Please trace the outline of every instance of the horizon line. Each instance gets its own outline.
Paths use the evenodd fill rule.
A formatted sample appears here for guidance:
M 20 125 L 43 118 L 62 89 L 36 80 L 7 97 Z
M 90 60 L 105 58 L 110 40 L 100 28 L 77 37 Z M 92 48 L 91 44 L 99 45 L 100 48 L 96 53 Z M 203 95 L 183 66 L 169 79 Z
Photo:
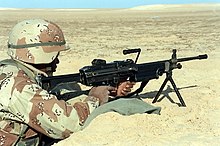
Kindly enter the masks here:
M 70 8 L 72 7 L 0 7 L 0 9 L 126 9 L 138 7 L 145 6 L 150 6 L 165 5 L 213 5 L 218 4 L 219 6 L 220 2 L 216 3 L 217 2 L 209 2 L 207 3 L 181 3 L 183 4 L 179 3 L 165 4 L 160 3 L 162 4 L 153 4 L 139 5 L 132 7 L 121 8 L 107 7 L 96 7 L 98 8 L 93 7 L 83 8 L 79 7 L 77 8 L 78 7 L 73 8 L 75 7 Z

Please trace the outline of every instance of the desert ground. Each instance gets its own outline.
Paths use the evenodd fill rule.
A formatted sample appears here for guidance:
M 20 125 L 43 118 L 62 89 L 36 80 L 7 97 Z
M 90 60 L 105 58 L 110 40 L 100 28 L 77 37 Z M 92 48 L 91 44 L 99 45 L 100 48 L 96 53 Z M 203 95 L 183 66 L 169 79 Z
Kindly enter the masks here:
M 173 78 L 186 104 L 186 107 L 178 107 L 179 101 L 171 85 L 167 84 L 157 103 L 152 104 L 153 99 L 165 78 L 165 74 L 156 80 L 151 80 L 140 95 L 144 101 L 152 105 L 161 107 L 161 114 L 137 114 L 129 116 L 124 116 L 114 112 L 111 112 L 100 115 L 96 118 L 83 130 L 77 133 L 73 133 L 70 137 L 55 144 L 55 146 L 68 145 L 99 146 L 109 145 L 124 146 L 168 146 L 172 145 L 185 146 L 194 146 L 219 145 L 220 141 L 220 64 L 220 5 L 204 5 L 200 7 L 187 6 L 174 8 L 168 7 L 153 7 L 149 8 L 141 7 L 130 9 L 37 9 L 0 9 L 0 47 L 1 59 L 7 58 L 7 40 L 9 31 L 16 23 L 25 19 L 38 18 L 48 19 L 56 23 L 62 28 L 67 41 L 71 49 L 66 52 L 62 52 L 60 56 L 60 63 L 57 70 L 56 75 L 72 73 L 76 73 L 82 67 L 86 65 L 90 65 L 92 60 L 96 58 L 104 59 L 108 62 L 119 60 L 124 60 L 128 58 L 135 59 L 136 55 L 123 55 L 121 50 L 132 48 L 141 48 L 142 50 L 138 63 L 156 61 L 170 59 L 173 49 L 177 49 L 177 57 L 183 57 L 196 56 L 202 54 L 208 54 L 208 59 L 199 61 L 197 60 L 182 63 L 183 69 L 173 71 Z M 133 89 L 138 88 L 138 82 Z M 82 86 L 83 89 L 90 88 Z

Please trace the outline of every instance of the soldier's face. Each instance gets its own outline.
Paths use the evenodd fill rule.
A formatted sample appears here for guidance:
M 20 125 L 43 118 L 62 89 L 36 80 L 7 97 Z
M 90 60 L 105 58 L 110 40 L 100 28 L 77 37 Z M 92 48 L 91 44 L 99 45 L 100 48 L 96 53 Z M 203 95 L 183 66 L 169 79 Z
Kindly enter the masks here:
M 40 70 L 44 72 L 49 76 L 52 76 L 54 71 L 55 72 L 56 72 L 57 64 L 59 64 L 58 54 L 57 56 L 51 63 L 47 64 L 32 64 L 33 66 Z
M 58 55 L 51 64 L 51 70 L 52 72 L 56 72 L 57 64 L 59 64 L 60 60 L 59 62 Z
M 56 73 L 57 64 L 59 64 L 59 61 L 58 56 L 52 61 L 54 62 L 52 62 L 46 66 L 47 67 L 43 70 L 41 71 L 44 71 L 48 76 L 52 76 L 55 71 Z

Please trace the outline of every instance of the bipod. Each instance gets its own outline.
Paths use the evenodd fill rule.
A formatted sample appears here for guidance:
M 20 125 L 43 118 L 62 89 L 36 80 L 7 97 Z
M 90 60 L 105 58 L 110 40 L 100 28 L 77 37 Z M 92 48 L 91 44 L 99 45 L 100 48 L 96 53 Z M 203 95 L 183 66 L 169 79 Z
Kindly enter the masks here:
M 157 101 L 164 88 L 168 81 L 170 81 L 174 89 L 176 94 L 178 97 L 181 104 L 180 106 L 186 107 L 186 105 L 177 87 L 172 77 L 172 71 L 170 71 L 166 73 L 166 77 L 164 81 L 156 95 L 152 103 L 158 102 Z

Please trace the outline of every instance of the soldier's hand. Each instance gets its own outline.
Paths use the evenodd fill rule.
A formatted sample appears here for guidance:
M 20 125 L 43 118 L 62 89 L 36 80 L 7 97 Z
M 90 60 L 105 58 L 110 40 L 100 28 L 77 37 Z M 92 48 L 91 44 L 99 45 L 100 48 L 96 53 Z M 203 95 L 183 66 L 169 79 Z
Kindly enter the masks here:
M 97 87 L 92 87 L 92 88 L 89 93 L 89 96 L 92 96 L 98 98 L 99 100 L 100 105 L 104 104 L 104 103 L 108 102 L 109 96 L 112 91 L 116 91 L 116 88 L 109 86 L 99 86 Z
M 126 82 L 119 83 L 118 88 L 117 86 L 117 91 L 116 96 L 124 96 L 128 95 L 131 91 L 132 89 L 135 84 L 135 82 L 125 81 Z

